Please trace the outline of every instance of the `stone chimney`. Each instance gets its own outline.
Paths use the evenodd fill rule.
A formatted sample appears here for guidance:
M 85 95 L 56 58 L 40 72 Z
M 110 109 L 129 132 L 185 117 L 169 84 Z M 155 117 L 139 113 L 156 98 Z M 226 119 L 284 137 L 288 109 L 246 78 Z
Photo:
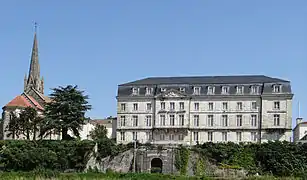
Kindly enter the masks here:
M 303 118 L 296 118 L 296 123 L 297 125 L 303 122 Z

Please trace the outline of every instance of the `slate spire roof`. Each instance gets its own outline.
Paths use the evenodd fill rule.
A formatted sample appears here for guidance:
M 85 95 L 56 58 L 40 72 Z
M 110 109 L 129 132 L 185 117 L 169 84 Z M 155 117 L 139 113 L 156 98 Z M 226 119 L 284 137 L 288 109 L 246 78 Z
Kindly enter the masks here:
M 27 78 L 25 78 L 25 80 L 24 91 L 26 92 L 33 88 L 37 91 L 43 94 L 44 92 L 44 88 L 43 79 L 41 79 L 40 74 L 40 68 L 38 52 L 38 44 L 37 35 L 36 31 L 35 31 L 31 57 L 30 64 L 29 73 Z

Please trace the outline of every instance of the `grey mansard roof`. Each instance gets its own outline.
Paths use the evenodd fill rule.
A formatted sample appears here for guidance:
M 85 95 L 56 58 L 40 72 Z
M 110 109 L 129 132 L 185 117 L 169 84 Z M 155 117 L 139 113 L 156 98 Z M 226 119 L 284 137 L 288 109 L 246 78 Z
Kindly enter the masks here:
M 119 85 L 120 86 L 124 86 L 145 85 L 152 85 L 171 84 L 243 84 L 264 83 L 289 83 L 289 81 L 281 79 L 275 78 L 270 77 L 262 75 L 239 75 L 237 76 L 209 76 L 179 77 L 151 77 L 134 81 Z
M 168 90 L 175 90 L 180 91 L 180 89 L 184 89 L 184 94 L 194 96 L 194 86 L 200 87 L 200 96 L 208 96 L 208 87 L 214 87 L 214 95 L 222 95 L 222 87 L 225 86 L 229 88 L 229 95 L 234 95 L 238 96 L 237 89 L 238 85 L 242 87 L 244 92 L 242 93 L 245 95 L 275 94 L 273 91 L 274 86 L 279 85 L 281 88 L 279 95 L 281 94 L 292 95 L 291 86 L 290 81 L 285 80 L 277 78 L 270 77 L 262 75 L 243 75 L 239 76 L 206 76 L 184 77 L 152 77 L 138 80 L 119 85 L 117 97 L 135 97 L 135 94 L 132 94 L 133 89 L 137 88 L 138 91 L 137 96 L 140 97 L 142 96 L 147 97 L 151 97 L 145 93 L 147 88 L 152 88 L 152 96 L 160 94 Z M 257 93 L 252 93 L 252 88 L 257 86 Z

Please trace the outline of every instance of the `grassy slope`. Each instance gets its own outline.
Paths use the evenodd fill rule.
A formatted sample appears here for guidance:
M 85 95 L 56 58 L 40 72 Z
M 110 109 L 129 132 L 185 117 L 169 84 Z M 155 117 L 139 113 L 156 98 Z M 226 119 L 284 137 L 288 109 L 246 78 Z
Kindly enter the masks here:
M 47 179 L 56 180 L 113 180 L 117 179 L 130 180 L 164 180 L 162 179 L 169 180 L 173 179 L 180 180 L 191 180 L 204 179 L 202 180 L 208 179 L 206 180 L 215 179 L 221 179 L 219 178 L 192 177 L 180 176 L 169 175 L 155 174 L 147 174 L 143 173 L 139 174 L 135 174 L 131 173 L 127 174 L 109 173 L 110 174 L 96 173 L 63 173 L 59 174 L 51 173 L 44 173 L 22 172 L 2 172 L 4 173 L 0 173 L 0 179 L 3 180 L 43 180 Z M 246 178 L 249 180 L 249 179 L 254 180 L 274 180 L 276 179 L 293 180 L 297 178 L 275 178 L 271 176 L 266 176 L 264 177 L 256 177 Z

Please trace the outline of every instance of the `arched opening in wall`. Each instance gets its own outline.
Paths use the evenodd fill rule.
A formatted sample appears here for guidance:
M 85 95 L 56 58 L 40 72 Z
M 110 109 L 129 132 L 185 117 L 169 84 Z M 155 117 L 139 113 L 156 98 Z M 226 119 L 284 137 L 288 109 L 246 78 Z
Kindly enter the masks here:
M 162 168 L 163 164 L 161 159 L 159 158 L 153 158 L 151 161 L 151 173 L 162 173 Z

